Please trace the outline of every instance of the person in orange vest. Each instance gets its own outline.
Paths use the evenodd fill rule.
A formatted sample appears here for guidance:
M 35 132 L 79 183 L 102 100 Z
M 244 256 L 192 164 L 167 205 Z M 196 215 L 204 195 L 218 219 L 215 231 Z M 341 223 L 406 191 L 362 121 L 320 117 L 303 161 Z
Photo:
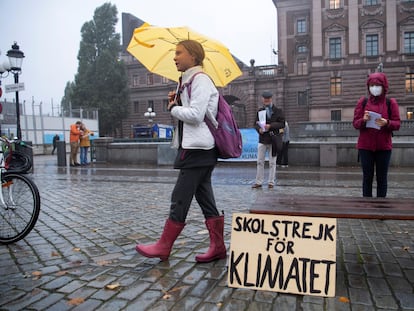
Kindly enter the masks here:
M 77 155 L 79 151 L 79 143 L 80 137 L 83 133 L 81 129 L 81 125 L 82 125 L 81 121 L 77 121 L 76 123 L 71 125 L 70 128 L 70 166 L 72 167 L 76 166 L 80 166 L 79 162 L 77 160 Z

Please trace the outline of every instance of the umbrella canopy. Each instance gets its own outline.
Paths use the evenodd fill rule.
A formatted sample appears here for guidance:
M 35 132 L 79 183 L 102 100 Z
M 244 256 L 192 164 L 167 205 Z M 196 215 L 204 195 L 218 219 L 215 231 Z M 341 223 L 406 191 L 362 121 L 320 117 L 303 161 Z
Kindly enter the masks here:
M 180 41 L 189 39 L 197 41 L 202 45 L 205 51 L 205 58 L 203 62 L 203 69 L 212 79 L 217 87 L 222 87 L 226 85 L 236 78 L 243 74 L 227 48 L 217 40 L 211 39 L 192 30 L 187 27 L 180 27 L 168 28 L 145 25 L 140 27 L 135 29 L 132 37 L 128 46 L 127 51 L 131 54 L 151 72 L 167 78 L 174 81 L 178 81 L 181 73 L 177 71 L 174 60 L 176 46 Z

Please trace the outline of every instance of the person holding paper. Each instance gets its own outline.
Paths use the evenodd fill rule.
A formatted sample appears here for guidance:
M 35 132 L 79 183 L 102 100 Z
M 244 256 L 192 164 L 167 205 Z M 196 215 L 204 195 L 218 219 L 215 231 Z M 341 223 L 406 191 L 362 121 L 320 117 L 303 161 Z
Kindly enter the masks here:
M 257 170 L 255 183 L 251 188 L 256 189 L 261 188 L 264 180 L 264 165 L 266 152 L 268 152 L 269 162 L 269 168 L 268 187 L 269 189 L 273 188 L 275 184 L 276 168 L 276 158 L 278 153 L 280 155 L 282 148 L 282 141 L 283 129 L 285 126 L 285 118 L 282 110 L 273 105 L 272 100 L 272 93 L 268 91 L 262 92 L 263 107 L 258 111 L 254 126 L 259 135 L 259 139 L 257 157 Z
M 357 146 L 363 174 L 362 193 L 364 197 L 372 197 L 372 186 L 375 170 L 377 186 L 377 197 L 386 197 L 387 193 L 387 178 L 392 149 L 392 132 L 400 129 L 400 121 L 399 108 L 397 102 L 393 97 L 387 100 L 386 95 L 388 92 L 389 86 L 387 78 L 385 74 L 381 72 L 377 72 L 369 75 L 366 83 L 369 96 L 367 98 L 364 96 L 359 99 L 354 111 L 353 125 L 355 129 L 359 130 L 359 134 Z

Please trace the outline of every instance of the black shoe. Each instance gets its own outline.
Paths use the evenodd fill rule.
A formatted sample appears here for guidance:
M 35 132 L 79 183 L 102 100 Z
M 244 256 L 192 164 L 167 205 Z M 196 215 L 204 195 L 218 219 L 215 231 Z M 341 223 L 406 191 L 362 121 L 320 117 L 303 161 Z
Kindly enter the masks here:
M 251 188 L 254 189 L 260 188 L 263 186 L 260 184 L 254 184 L 254 186 L 253 184 Z
M 81 166 L 81 164 L 77 163 L 75 163 L 74 166 Z
M 71 164 L 70 163 L 70 167 L 75 167 L 77 165 Z

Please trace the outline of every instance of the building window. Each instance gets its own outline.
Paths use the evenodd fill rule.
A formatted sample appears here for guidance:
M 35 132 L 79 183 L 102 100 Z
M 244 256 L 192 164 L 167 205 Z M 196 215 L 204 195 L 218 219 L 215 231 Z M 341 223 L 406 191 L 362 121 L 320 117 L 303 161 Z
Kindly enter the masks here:
M 168 106 L 169 102 L 166 98 L 165 100 L 164 98 L 162 106 L 162 111 L 164 112 L 168 112 Z
M 304 106 L 308 105 L 308 92 L 306 91 L 298 91 L 297 95 L 298 105 L 300 106 Z
M 341 0 L 329 0 L 329 9 L 338 9 L 342 7 L 341 2 Z
M 306 53 L 307 51 L 307 47 L 304 45 L 300 45 L 299 47 L 298 45 L 297 52 L 300 53 Z
M 140 113 L 145 112 L 147 111 L 147 107 L 145 102 L 143 101 L 144 102 L 140 102 L 139 106 L 139 110 L 138 112 Z
M 306 27 L 306 20 L 304 19 L 298 19 L 297 22 L 297 33 L 305 33 L 307 32 Z
M 340 96 L 342 93 L 342 81 L 341 77 L 331 77 L 330 80 L 330 95 L 333 96 Z
M 139 101 L 134 101 L 133 104 L 134 113 L 139 113 Z
M 307 67 L 307 63 L 306 60 L 298 60 L 297 65 L 297 75 L 307 75 L 308 73 Z
M 152 73 L 148 73 L 147 76 L 147 85 L 153 85 L 154 83 L 154 77 Z
M 365 3 L 364 1 L 365 6 L 371 6 L 378 5 L 379 3 L 379 1 L 377 0 L 365 0 Z
M 408 120 L 413 120 L 414 118 L 414 107 L 407 107 L 406 115 Z
M 366 55 L 369 56 L 378 56 L 379 52 L 378 37 L 377 33 L 373 35 L 367 35 L 366 38 Z
M 168 78 L 164 77 L 160 77 L 162 78 L 162 84 L 168 84 L 170 82 Z
M 414 73 L 406 73 L 405 84 L 406 93 L 409 94 L 414 94 Z
M 331 110 L 331 121 L 341 121 L 341 110 Z
M 414 54 L 414 32 L 405 32 L 404 35 L 404 53 L 409 54 Z
M 152 100 L 148 100 L 148 108 L 151 108 L 153 112 L 154 110 L 155 112 L 154 105 L 154 101 Z
M 341 57 L 341 38 L 330 38 L 329 41 L 329 58 L 332 59 L 340 59 Z
M 132 78 L 132 85 L 133 87 L 137 87 L 139 84 L 139 76 L 137 75 L 133 75 Z

